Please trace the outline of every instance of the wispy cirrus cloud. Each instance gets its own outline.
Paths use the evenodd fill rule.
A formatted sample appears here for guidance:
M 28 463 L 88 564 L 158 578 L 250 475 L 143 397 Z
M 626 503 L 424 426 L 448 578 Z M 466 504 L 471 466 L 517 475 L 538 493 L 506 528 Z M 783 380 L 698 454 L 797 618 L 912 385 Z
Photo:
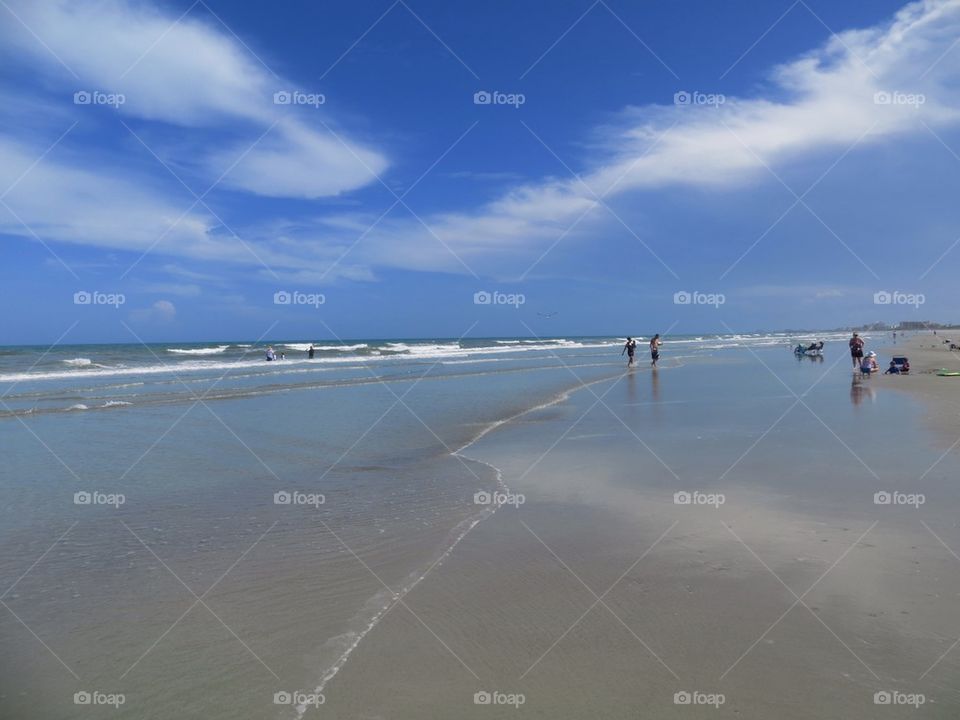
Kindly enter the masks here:
M 75 90 L 123 95 L 124 101 L 116 110 L 120 117 L 220 133 L 210 150 L 202 154 L 199 161 L 210 183 L 218 179 L 228 187 L 271 197 L 317 198 L 347 192 L 368 184 L 389 165 L 383 154 L 338 132 L 340 139 L 328 133 L 323 123 L 333 123 L 332 114 L 318 106 L 276 105 L 274 94 L 298 88 L 296 81 L 276 76 L 266 65 L 198 6 L 181 17 L 146 4 L 115 0 L 88 2 L 9 0 L 10 9 L 23 23 L 10 19 L 0 25 L 7 63 L 17 64 L 67 103 Z
M 580 177 L 572 178 L 558 159 L 556 176 L 522 181 L 482 202 L 412 218 L 403 207 L 381 219 L 378 210 L 354 212 L 344 210 L 249 225 L 243 237 L 261 259 L 288 276 L 314 281 L 344 276 L 369 281 L 380 267 L 446 272 L 521 273 L 563 237 L 566 244 L 594 240 L 604 226 L 618 225 L 597 201 L 642 203 L 648 193 L 676 188 L 742 188 L 811 155 L 826 154 L 829 161 L 852 147 L 851 158 L 885 144 L 959 123 L 955 86 L 960 72 L 960 51 L 950 52 L 960 32 L 960 0 L 924 0 L 907 5 L 887 22 L 874 27 L 843 32 L 807 54 L 770 70 L 768 85 L 750 97 L 727 97 L 720 106 L 648 104 L 622 109 L 609 124 L 593 130 L 594 148 L 582 158 L 562 158 Z M 278 118 L 282 121 L 222 180 L 225 186 L 263 196 L 312 197 L 333 195 L 363 186 L 388 167 L 384 155 L 343 135 L 346 147 L 309 118 L 315 110 L 273 106 L 272 93 L 285 85 L 231 36 L 190 16 L 180 21 L 162 11 L 115 1 L 103 3 L 15 3 L 17 11 L 79 76 L 128 96 L 118 113 L 139 122 L 180 127 L 207 133 L 229 128 L 200 159 L 201 168 L 214 179 Z M 142 251 L 182 213 L 167 193 L 146 184 L 130 186 L 128 175 L 77 156 L 70 163 L 55 155 L 36 167 L 9 198 L 11 205 L 52 240 Z M 202 208 L 194 208 L 154 251 L 176 257 L 254 265 L 259 261 Z M 37 62 L 46 82 L 62 89 L 78 85 L 46 48 L 19 27 L 8 24 L 2 32 L 9 51 L 19 62 Z M 17 177 L 13 167 L 26 167 L 44 147 L 0 143 L 0 181 Z M 922 103 L 894 102 L 895 93 L 924 97 Z M 23 235 L 12 219 L 3 229 Z M 238 140 L 236 126 L 248 129 Z
M 909 136 L 930 137 L 929 129 L 956 125 L 960 119 L 955 87 L 960 73 L 960 52 L 950 52 L 960 32 L 960 0 L 923 0 L 906 6 L 889 22 L 870 28 L 842 32 L 802 57 L 773 69 L 763 97 L 727 97 L 722 105 L 646 105 L 624 109 L 615 122 L 595 131 L 598 148 L 589 159 L 570 168 L 580 176 L 525 183 L 473 211 L 442 213 L 425 218 L 433 234 L 414 221 L 386 226 L 382 232 L 370 234 L 370 258 L 408 266 L 438 264 L 452 272 L 461 272 L 460 262 L 443 249 L 444 244 L 477 270 L 502 269 L 504 260 L 513 262 L 518 273 L 586 213 L 570 234 L 571 238 L 596 237 L 598 223 L 617 224 L 602 208 L 589 212 L 599 197 L 613 204 L 619 197 L 675 187 L 732 188 L 771 178 L 769 172 L 819 153 L 869 152 L 872 147 Z M 562 169 L 571 159 L 558 158 L 558 166 Z

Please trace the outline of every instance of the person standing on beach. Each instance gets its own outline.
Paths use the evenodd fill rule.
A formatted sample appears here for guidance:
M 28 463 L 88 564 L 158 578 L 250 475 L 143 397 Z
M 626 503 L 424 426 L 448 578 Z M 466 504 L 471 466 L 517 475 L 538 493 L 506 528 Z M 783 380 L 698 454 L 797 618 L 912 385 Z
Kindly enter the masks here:
M 626 343 L 621 354 L 621 358 L 625 352 L 628 356 L 628 368 L 633 366 L 635 361 L 634 357 L 637 343 L 631 337 L 627 337 Z
M 659 356 L 659 348 L 662 342 L 658 333 L 650 340 L 650 348 L 652 363 L 652 367 L 656 367 Z
M 857 370 L 863 357 L 863 352 L 864 342 L 859 336 L 857 332 L 854 332 L 849 344 L 852 360 L 853 368 Z

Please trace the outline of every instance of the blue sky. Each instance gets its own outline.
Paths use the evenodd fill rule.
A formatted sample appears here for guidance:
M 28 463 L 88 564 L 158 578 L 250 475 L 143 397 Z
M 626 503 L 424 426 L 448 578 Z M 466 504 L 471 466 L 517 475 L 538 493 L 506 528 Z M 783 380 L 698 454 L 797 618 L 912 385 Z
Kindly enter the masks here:
M 880 320 L 960 321 L 954 301 L 960 235 L 958 98 L 960 0 L 635 3 L 578 1 L 454 3 L 413 0 L 353 3 L 91 2 L 8 0 L 0 27 L 0 208 L 2 343 L 64 342 L 300 338 L 674 333 L 835 326 Z M 481 291 L 524 302 L 475 304 Z M 476 104 L 480 91 L 499 92 L 502 103 Z M 101 292 L 91 304 L 75 304 L 77 292 Z M 121 305 L 96 304 L 110 294 L 123 296 Z M 276 293 L 291 293 L 291 304 L 275 303 Z

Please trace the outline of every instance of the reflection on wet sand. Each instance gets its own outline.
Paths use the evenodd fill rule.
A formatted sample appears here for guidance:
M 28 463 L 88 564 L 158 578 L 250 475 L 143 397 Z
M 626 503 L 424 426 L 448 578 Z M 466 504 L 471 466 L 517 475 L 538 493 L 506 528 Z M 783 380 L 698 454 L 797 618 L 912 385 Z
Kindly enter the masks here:
M 874 389 L 869 383 L 869 379 L 865 382 L 863 376 L 858 372 L 853 375 L 850 392 L 851 402 L 855 407 L 863 403 L 864 399 L 874 402 L 876 398 L 876 394 Z

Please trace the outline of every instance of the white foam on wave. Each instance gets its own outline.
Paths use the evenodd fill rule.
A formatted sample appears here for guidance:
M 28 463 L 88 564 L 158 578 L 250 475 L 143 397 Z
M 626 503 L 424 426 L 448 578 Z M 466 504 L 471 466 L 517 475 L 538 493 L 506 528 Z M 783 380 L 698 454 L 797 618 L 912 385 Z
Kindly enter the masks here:
M 563 338 L 539 338 L 535 339 L 522 339 L 500 340 L 494 340 L 495 343 L 503 345 L 527 345 L 531 344 L 540 345 L 553 345 L 576 346 L 581 346 L 581 343 Z
M 586 344 L 564 339 L 554 340 L 528 340 L 516 341 L 523 344 L 507 344 L 507 341 L 495 341 L 497 345 L 482 347 L 462 347 L 457 343 L 435 344 L 430 343 L 420 344 L 388 343 L 385 348 L 392 353 L 425 358 L 440 358 L 527 352 L 546 350 L 588 348 L 597 348 L 606 347 L 609 343 Z
M 452 353 L 457 353 L 463 350 L 458 342 L 437 344 L 433 343 L 413 344 L 409 344 L 400 342 L 386 343 L 385 349 L 391 352 L 398 353 L 403 353 L 411 355 L 427 355 L 436 356 L 437 354 Z
M 343 356 L 327 358 L 311 361 L 304 359 L 289 359 L 274 363 L 268 363 L 262 359 L 230 361 L 200 360 L 185 360 L 181 362 L 139 366 L 121 367 L 95 366 L 101 369 L 39 372 L 25 372 L 0 374 L 0 382 L 9 382 L 13 383 L 76 378 L 81 376 L 86 379 L 97 377 L 114 377 L 173 374 L 183 374 L 191 372 L 257 368 L 269 372 L 280 372 L 286 368 L 305 365 L 310 362 L 317 363 L 341 364 L 366 362 L 371 358 Z
M 67 410 L 88 410 L 89 408 L 87 405 L 83 404 L 76 404 L 67 408 Z
M 229 345 L 220 345 L 220 346 L 204 348 L 168 348 L 167 352 L 175 354 L 186 355 L 213 355 L 225 352 L 229 347 Z
M 339 351 L 350 352 L 370 347 L 364 343 L 349 345 L 344 344 L 332 345 L 320 345 L 308 343 L 288 343 L 281 346 L 289 349 L 306 352 L 311 346 L 317 351 Z
M 266 363 L 262 358 L 246 354 L 249 359 L 227 360 L 187 359 L 174 363 L 163 363 L 139 366 L 101 366 L 85 367 L 82 373 L 84 378 L 99 377 L 116 377 L 169 374 L 185 374 L 191 372 L 244 369 L 258 369 L 264 372 L 278 373 L 297 366 L 303 368 L 311 365 L 376 363 L 397 362 L 414 358 L 418 360 L 468 359 L 478 356 L 532 352 L 547 350 L 606 347 L 609 343 L 587 344 L 565 341 L 570 344 L 561 348 L 556 345 L 493 346 L 469 348 L 461 348 L 458 343 L 437 344 L 433 343 L 420 344 L 391 343 L 385 348 L 389 351 L 381 355 L 377 350 L 368 355 L 356 355 L 346 352 L 341 355 L 316 358 L 310 361 L 304 356 L 288 358 L 281 362 Z M 23 382 L 67 379 L 79 376 L 78 369 L 61 371 L 35 371 L 0 374 L 0 382 Z
M 352 351 L 369 348 L 369 346 L 363 342 L 359 344 L 349 345 L 321 345 L 315 346 L 315 350 L 329 350 L 348 351 Z
M 458 342 L 392 342 L 385 345 L 382 352 L 372 347 L 365 355 L 353 352 L 370 346 L 359 344 L 350 346 L 326 345 L 318 348 L 342 351 L 308 361 L 305 354 L 289 357 L 280 363 L 267 363 L 256 353 L 248 353 L 238 360 L 192 357 L 203 353 L 212 354 L 228 347 L 180 349 L 190 351 L 180 360 L 149 365 L 106 366 L 93 363 L 86 357 L 63 361 L 70 369 L 0 373 L 0 382 L 12 383 L 68 379 L 82 376 L 86 378 L 130 377 L 230 370 L 253 370 L 265 374 L 277 374 L 289 372 L 308 372 L 309 368 L 370 363 L 397 363 L 406 361 L 475 362 L 480 358 L 517 359 L 528 353 L 548 356 L 558 352 L 583 349 L 619 348 L 623 343 L 617 339 L 604 339 L 577 341 L 558 338 L 543 340 L 494 341 L 492 345 L 476 347 L 461 347 Z M 680 349 L 709 351 L 750 347 L 779 347 L 787 344 L 787 336 L 780 334 L 766 334 L 751 337 L 728 335 L 707 336 L 701 340 L 685 338 L 665 339 L 665 345 Z M 842 333 L 822 333 L 818 337 L 826 342 L 828 349 L 839 348 L 846 335 Z M 202 382 L 205 378 L 187 378 L 183 381 Z
M 106 402 L 100 407 L 104 408 L 125 406 L 129 406 L 133 403 L 126 401 L 111 400 Z

